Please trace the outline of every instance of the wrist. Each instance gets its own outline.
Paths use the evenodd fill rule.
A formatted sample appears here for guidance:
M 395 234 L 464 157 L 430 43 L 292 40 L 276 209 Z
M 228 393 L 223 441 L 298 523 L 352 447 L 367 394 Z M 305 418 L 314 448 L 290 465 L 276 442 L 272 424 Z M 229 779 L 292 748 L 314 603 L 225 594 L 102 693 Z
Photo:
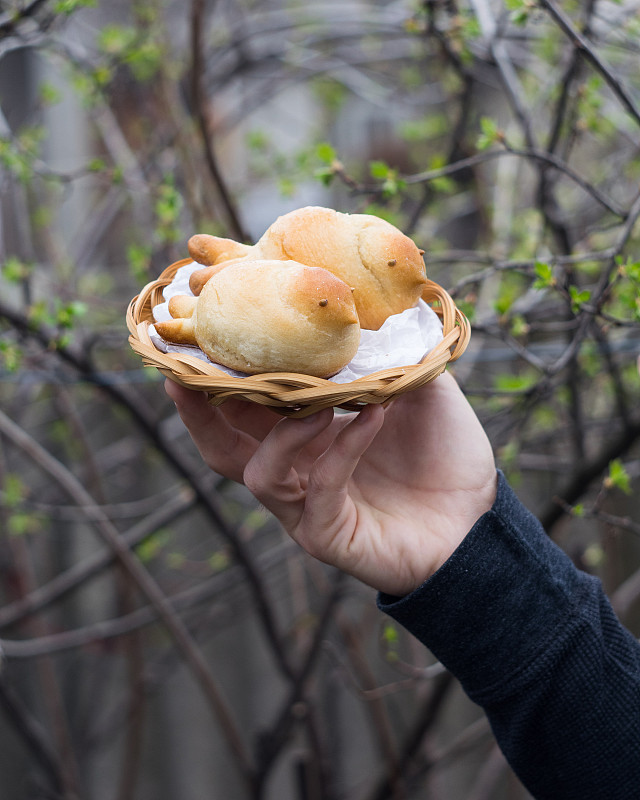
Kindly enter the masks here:
M 460 494 L 455 503 L 456 508 L 450 515 L 443 528 L 441 535 L 442 546 L 438 555 L 434 561 L 428 577 L 440 569 L 459 547 L 474 526 L 482 516 L 491 510 L 496 499 L 498 479 L 497 471 L 493 470 L 492 474 L 481 487 Z
M 377 587 L 381 592 L 398 597 L 402 597 L 413 592 L 440 570 L 455 553 L 479 520 L 492 509 L 496 499 L 498 484 L 498 474 L 494 469 L 491 476 L 480 486 L 472 490 L 452 493 L 444 504 L 446 511 L 432 514 L 421 537 L 425 547 L 424 558 L 419 558 L 417 553 L 408 554 L 411 560 L 403 576 L 389 582 L 387 588 Z

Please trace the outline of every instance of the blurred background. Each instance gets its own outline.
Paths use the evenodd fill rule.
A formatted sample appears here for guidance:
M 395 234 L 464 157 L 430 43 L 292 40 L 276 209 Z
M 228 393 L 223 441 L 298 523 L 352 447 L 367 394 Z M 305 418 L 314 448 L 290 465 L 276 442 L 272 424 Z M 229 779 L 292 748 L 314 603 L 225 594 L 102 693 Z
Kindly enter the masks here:
M 253 243 L 279 214 L 309 204 L 380 215 L 400 227 L 425 249 L 428 275 L 446 288 L 473 323 L 469 349 L 451 369 L 487 428 L 500 466 L 550 534 L 581 568 L 600 577 L 619 615 L 636 636 L 640 634 L 640 380 L 636 363 L 640 349 L 640 2 L 596 0 L 391 0 L 306 3 L 290 0 L 15 0 L 0 3 L 0 593 L 0 776 L 2 800 L 200 800 L 209 798 L 324 800 L 523 800 L 528 796 L 501 756 L 482 714 L 431 655 L 376 610 L 373 591 L 304 556 L 244 488 L 210 473 L 200 462 L 154 369 L 145 368 L 128 347 L 124 313 L 131 298 L 185 252 L 189 235 L 203 231 Z

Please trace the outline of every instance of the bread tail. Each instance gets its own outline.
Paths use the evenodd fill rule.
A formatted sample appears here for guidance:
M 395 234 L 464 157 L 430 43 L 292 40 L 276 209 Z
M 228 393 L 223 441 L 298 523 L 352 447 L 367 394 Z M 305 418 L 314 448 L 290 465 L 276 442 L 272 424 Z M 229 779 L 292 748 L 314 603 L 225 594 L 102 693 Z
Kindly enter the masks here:
M 176 295 L 171 297 L 168 303 L 168 310 L 170 314 L 174 319 L 183 318 L 192 318 L 197 303 L 196 298 L 188 295 Z
M 175 295 L 168 300 L 168 309 L 173 319 L 169 321 L 155 323 L 155 329 L 160 336 L 167 341 L 178 344 L 193 345 L 197 346 L 193 316 L 197 302 L 196 298 L 188 295 Z
M 155 322 L 155 329 L 159 336 L 166 341 L 176 344 L 197 346 L 193 318 L 188 318 L 184 319 L 175 319 L 165 322 Z
M 205 266 L 210 266 L 228 260 L 242 258 L 248 255 L 251 247 L 233 240 L 214 236 L 207 234 L 196 234 L 190 238 L 187 245 L 190 256 L 196 262 Z
M 194 271 L 189 278 L 189 285 L 190 289 L 195 296 L 199 296 L 206 282 L 218 271 L 218 267 L 214 266 L 209 266 L 195 271 Z

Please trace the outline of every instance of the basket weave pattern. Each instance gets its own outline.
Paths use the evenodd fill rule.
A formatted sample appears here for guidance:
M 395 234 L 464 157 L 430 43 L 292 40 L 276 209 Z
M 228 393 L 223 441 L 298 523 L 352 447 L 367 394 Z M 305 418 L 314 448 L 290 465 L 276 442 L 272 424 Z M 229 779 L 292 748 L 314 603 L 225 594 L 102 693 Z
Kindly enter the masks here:
M 167 377 L 190 389 L 206 391 L 211 403 L 218 405 L 230 398 L 242 399 L 268 406 L 286 416 L 303 417 L 329 407 L 338 407 L 348 410 L 360 410 L 364 405 L 386 403 L 396 396 L 424 385 L 442 373 L 448 363 L 456 360 L 466 349 L 470 336 L 469 322 L 445 290 L 432 280 L 427 282 L 421 298 L 440 316 L 443 326 L 443 340 L 417 364 L 381 370 L 348 383 L 338 384 L 326 379 L 295 373 L 269 373 L 238 378 L 230 376 L 223 371 L 195 356 L 178 353 L 163 353 L 156 348 L 150 338 L 148 328 L 154 321 L 152 311 L 154 306 L 163 302 L 163 289 L 171 283 L 178 268 L 190 263 L 192 259 L 183 259 L 167 267 L 157 280 L 149 283 L 130 301 L 126 317 L 131 348 L 142 358 L 145 365 L 155 367 Z

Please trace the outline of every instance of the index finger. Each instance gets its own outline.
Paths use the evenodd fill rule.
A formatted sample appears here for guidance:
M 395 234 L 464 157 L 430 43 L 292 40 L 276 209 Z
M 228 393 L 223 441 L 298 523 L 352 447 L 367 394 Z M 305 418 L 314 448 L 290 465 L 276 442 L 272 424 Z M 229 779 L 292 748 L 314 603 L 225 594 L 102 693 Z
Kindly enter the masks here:
M 241 483 L 244 469 L 259 445 L 259 441 L 256 437 L 232 424 L 222 410 L 209 404 L 205 393 L 185 388 L 168 379 L 165 384 L 165 389 L 169 397 L 174 401 L 177 411 L 204 461 L 212 470 L 223 476 Z M 260 420 L 258 427 L 265 428 L 264 420 Z

